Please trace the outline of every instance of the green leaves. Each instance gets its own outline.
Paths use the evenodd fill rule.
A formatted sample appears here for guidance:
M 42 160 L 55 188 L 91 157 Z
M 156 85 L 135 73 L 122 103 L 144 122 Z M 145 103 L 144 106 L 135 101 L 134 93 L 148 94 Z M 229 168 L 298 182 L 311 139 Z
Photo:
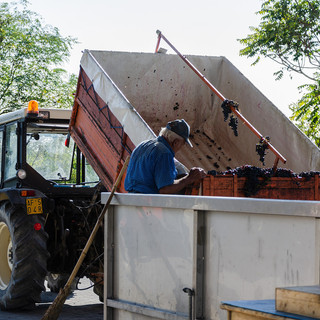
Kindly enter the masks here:
M 290 118 L 300 129 L 303 132 L 312 140 L 313 140 L 316 145 L 320 147 L 320 111 L 319 113 L 320 105 L 320 78 L 318 73 L 318 80 L 311 84 L 307 84 L 300 87 L 300 89 L 303 94 L 302 98 L 297 103 L 290 106 L 290 110 L 292 111 L 292 115 Z
M 57 28 L 43 24 L 40 17 L 36 13 L 32 12 L 27 9 L 28 1 L 20 1 L 20 3 L 0 3 L 0 114 L 7 112 L 26 106 L 28 101 L 32 99 L 37 100 L 42 107 L 71 108 L 73 101 L 72 93 L 76 90 L 76 76 L 68 76 L 66 71 L 62 69 L 58 69 L 57 66 L 66 61 L 70 55 L 70 51 L 76 39 L 69 37 L 62 37 Z
M 258 13 L 261 17 L 261 21 L 258 27 L 250 27 L 252 33 L 243 39 L 239 40 L 245 47 L 240 51 L 240 55 L 256 59 L 253 64 L 258 63 L 262 56 L 271 59 L 280 65 L 280 69 L 274 73 L 276 80 L 280 80 L 283 76 L 285 72 L 295 72 L 304 75 L 310 83 L 300 87 L 302 97 L 297 103 L 289 107 L 293 113 L 291 118 L 301 130 L 315 142 L 320 147 L 320 138 L 319 134 L 320 116 L 319 108 L 320 102 L 320 30 L 320 0 L 265 0 L 262 4 L 261 9 Z
M 246 47 L 240 51 L 240 55 L 259 58 L 264 57 L 270 58 L 282 66 L 280 70 L 294 71 L 302 74 L 311 80 L 315 80 L 313 72 L 319 69 L 320 65 L 320 45 L 319 41 L 320 31 L 320 0 L 268 0 L 263 2 L 261 9 L 258 13 L 261 17 L 261 24 L 256 28 L 251 27 L 252 34 L 238 41 Z

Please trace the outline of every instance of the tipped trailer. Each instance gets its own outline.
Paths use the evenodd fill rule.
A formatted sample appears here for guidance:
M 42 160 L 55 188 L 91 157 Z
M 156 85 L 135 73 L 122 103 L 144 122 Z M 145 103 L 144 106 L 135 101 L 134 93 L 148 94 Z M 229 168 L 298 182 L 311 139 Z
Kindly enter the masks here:
M 224 118 L 221 99 L 205 85 L 179 56 L 159 53 L 138 53 L 95 51 L 86 50 L 82 57 L 77 91 L 69 129 L 72 136 L 109 191 L 124 160 L 141 141 L 155 137 L 167 122 L 181 117 L 190 124 L 191 130 L 190 139 L 194 148 L 186 146 L 176 155 L 178 173 L 183 173 L 192 167 L 198 166 L 215 175 L 204 179 L 203 186 L 194 186 L 193 190 L 186 190 L 187 194 L 200 194 L 214 196 L 245 196 L 243 172 L 231 171 L 237 168 L 247 166 L 260 169 L 258 173 L 253 172 L 266 186 L 269 192 L 251 192 L 250 197 L 266 197 L 287 199 L 318 200 L 318 173 L 320 166 L 319 149 L 224 57 L 189 56 L 188 59 L 201 71 L 206 74 L 206 78 L 224 91 L 225 96 L 238 102 L 239 107 L 247 122 L 255 125 L 254 130 L 265 137 L 269 137 L 275 149 L 281 151 L 275 156 L 270 149 L 265 149 L 266 155 L 261 157 L 257 152 L 257 148 L 264 143 L 239 120 L 236 136 Z M 275 172 L 269 171 L 264 174 L 265 168 L 274 168 L 278 157 L 277 168 L 282 170 Z M 301 172 L 313 172 L 309 175 L 299 176 Z M 278 188 L 282 192 L 270 191 Z M 124 191 L 123 184 L 119 190 Z
M 122 185 L 112 202 L 105 218 L 104 319 L 226 319 L 227 315 L 220 307 L 220 301 L 243 299 L 273 299 L 275 287 L 319 283 L 319 206 L 318 199 L 319 149 L 303 134 L 224 57 L 187 56 L 228 98 L 239 101 L 241 113 L 265 135 L 270 135 L 272 143 L 285 157 L 287 163 L 279 163 L 283 172 L 313 172 L 307 177 L 295 176 L 270 178 L 269 190 L 265 185 L 256 194 L 244 195 L 245 177 L 237 177 L 235 173 L 207 176 L 200 187 L 196 185 L 184 195 L 156 195 L 126 194 Z M 156 136 L 162 126 L 172 119 L 183 118 L 190 124 L 193 149 L 187 147 L 175 156 L 178 172 L 184 172 L 194 166 L 200 166 L 209 171 L 231 171 L 238 167 L 273 168 L 275 158 L 271 152 L 267 153 L 264 166 L 256 152 L 257 138 L 247 127 L 239 124 L 237 137 L 224 120 L 221 102 L 176 55 L 95 51 L 86 50 L 82 56 L 77 93 L 70 124 L 70 133 L 100 176 L 108 191 L 125 159 L 139 142 Z M 102 193 L 102 203 L 106 203 L 110 193 Z

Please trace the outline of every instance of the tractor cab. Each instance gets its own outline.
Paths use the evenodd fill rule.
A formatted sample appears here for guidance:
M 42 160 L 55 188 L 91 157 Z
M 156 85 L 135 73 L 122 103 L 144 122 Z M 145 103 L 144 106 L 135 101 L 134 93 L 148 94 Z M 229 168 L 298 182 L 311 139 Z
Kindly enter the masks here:
M 0 144 L 2 152 L 0 163 L 0 182 L 2 188 L 8 188 L 13 187 L 22 188 L 26 187 L 38 189 L 45 193 L 54 193 L 60 191 L 54 191 L 59 187 L 94 187 L 99 181 L 98 177 L 75 144 L 68 132 L 69 122 L 71 114 L 71 110 L 51 109 L 39 109 L 31 106 L 29 102 L 29 107 L 7 114 L 0 116 Z

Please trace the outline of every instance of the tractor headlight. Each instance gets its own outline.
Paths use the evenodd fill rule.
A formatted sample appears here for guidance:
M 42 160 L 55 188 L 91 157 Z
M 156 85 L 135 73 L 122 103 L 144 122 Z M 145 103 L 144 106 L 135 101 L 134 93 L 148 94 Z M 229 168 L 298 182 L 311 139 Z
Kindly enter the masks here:
M 19 169 L 16 174 L 16 175 L 19 179 L 23 180 L 25 179 L 27 175 L 25 170 L 23 169 Z

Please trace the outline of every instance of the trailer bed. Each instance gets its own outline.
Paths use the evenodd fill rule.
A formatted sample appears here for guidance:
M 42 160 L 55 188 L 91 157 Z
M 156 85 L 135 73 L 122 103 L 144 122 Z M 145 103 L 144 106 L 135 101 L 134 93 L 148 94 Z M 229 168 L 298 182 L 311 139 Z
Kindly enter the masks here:
M 69 128 L 72 136 L 109 191 L 124 161 L 124 160 L 141 141 L 155 137 L 167 122 L 177 118 L 184 118 L 190 125 L 193 148 L 185 147 L 176 156 L 176 164 L 180 174 L 193 167 L 197 166 L 209 171 L 214 169 L 221 172 L 245 165 L 263 168 L 256 151 L 257 137 L 245 126 L 239 124 L 238 129 L 239 135 L 235 136 L 223 117 L 221 102 L 184 63 L 178 56 L 163 54 L 93 51 L 86 50 L 82 57 L 76 96 Z M 239 101 L 241 113 L 265 136 L 271 136 L 271 143 L 287 160 L 286 164 L 279 163 L 279 167 L 289 169 L 295 172 L 320 170 L 320 153 L 318 148 L 260 92 L 224 57 L 188 56 L 189 60 L 229 99 Z M 265 158 L 265 167 L 273 167 L 275 157 L 269 150 Z M 215 191 L 209 195 L 218 195 Z M 123 184 L 120 189 L 124 193 Z M 211 181 L 210 177 L 204 181 Z

